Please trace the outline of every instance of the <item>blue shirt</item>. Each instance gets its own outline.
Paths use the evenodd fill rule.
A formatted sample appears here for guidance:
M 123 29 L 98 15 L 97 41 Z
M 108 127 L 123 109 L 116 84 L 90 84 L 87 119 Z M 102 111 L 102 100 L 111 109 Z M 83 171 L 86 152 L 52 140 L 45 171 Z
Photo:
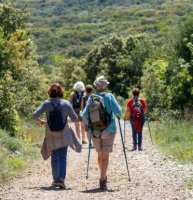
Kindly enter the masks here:
M 99 93 L 95 93 L 98 95 L 102 96 L 104 101 L 104 103 L 106 110 L 109 114 L 112 113 L 111 118 L 111 122 L 107 128 L 104 130 L 111 132 L 116 133 L 116 127 L 115 116 L 119 116 L 119 118 L 122 114 L 122 110 L 120 106 L 113 95 L 111 93 L 107 93 L 104 95 L 103 95 Z M 85 117 L 88 121 L 89 117 L 89 107 L 91 103 L 91 101 L 90 96 L 87 102 L 86 106 L 83 111 L 82 113 L 83 117 Z M 93 133 L 100 133 L 100 131 L 93 131 Z

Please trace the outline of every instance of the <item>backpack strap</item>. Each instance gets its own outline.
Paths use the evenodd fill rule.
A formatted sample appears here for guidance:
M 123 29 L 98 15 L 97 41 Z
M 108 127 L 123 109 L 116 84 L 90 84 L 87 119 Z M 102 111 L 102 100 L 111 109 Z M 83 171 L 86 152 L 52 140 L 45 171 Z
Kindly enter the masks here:
M 54 109 L 54 110 L 58 110 L 59 104 L 60 106 L 60 100 L 56 107 L 54 105 L 53 101 L 50 99 L 52 105 Z
M 141 106 L 142 105 L 141 100 L 143 99 L 139 98 L 134 98 L 133 96 L 133 100 L 132 98 L 133 102 L 134 105 L 134 102 L 140 102 Z
M 139 100 L 139 98 L 137 98 L 133 97 L 132 101 L 133 99 L 133 104 L 134 102 Z
M 75 100 L 78 94 L 78 92 L 76 91 L 74 91 L 72 96 L 74 101 L 74 98 Z
M 101 96 L 103 97 L 108 93 L 105 92 L 100 93 Z
M 107 112 L 106 106 L 105 106 L 105 110 L 107 114 L 109 119 L 109 125 L 111 123 L 111 118 L 113 113 L 112 113 L 111 104 L 110 104 L 111 100 L 109 100 L 109 108 L 110 108 L 111 112 L 109 113 Z M 104 98 L 107 93 L 107 92 L 103 92 L 103 93 L 101 93 L 103 98 L 103 103 L 104 103 Z M 105 105 L 105 104 L 104 105 Z

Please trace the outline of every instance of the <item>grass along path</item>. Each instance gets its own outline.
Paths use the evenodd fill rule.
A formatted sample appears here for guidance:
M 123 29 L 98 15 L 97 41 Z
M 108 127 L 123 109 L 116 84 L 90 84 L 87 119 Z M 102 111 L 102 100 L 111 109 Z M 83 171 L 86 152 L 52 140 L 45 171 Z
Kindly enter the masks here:
M 176 159 L 183 163 L 193 162 L 193 158 L 193 123 L 192 121 L 180 120 L 169 120 L 169 119 L 162 122 L 154 122 L 152 125 L 154 136 L 156 142 L 160 147 L 163 152 L 167 155 Z
M 94 150 L 92 150 L 91 157 L 89 179 L 85 180 L 87 157 L 87 150 L 86 145 L 81 154 L 73 153 L 69 148 L 67 178 L 66 180 L 67 190 L 62 190 L 56 189 L 50 186 L 52 180 L 50 168 L 50 160 L 35 164 L 21 176 L 15 178 L 9 183 L 0 187 L 0 200 L 29 200 L 34 199 L 49 200 L 62 199 L 75 200 L 96 199 L 105 200 L 118 199 L 149 200 L 193 200 L 193 189 L 188 189 L 187 184 L 193 173 L 193 165 L 180 165 L 173 161 L 169 160 L 160 153 L 155 146 L 152 146 L 149 140 L 146 127 L 145 130 L 146 134 L 144 134 L 144 151 L 130 152 L 131 144 L 131 133 L 130 126 L 127 124 L 127 143 L 126 141 L 127 153 L 131 177 L 131 182 L 128 182 L 127 174 L 125 166 L 124 155 L 122 149 L 119 131 L 116 137 L 114 148 L 114 152 L 111 156 L 108 174 L 109 185 L 108 183 L 109 190 L 105 192 L 101 192 L 98 188 L 98 180 L 99 176 L 98 167 L 96 161 L 96 154 Z

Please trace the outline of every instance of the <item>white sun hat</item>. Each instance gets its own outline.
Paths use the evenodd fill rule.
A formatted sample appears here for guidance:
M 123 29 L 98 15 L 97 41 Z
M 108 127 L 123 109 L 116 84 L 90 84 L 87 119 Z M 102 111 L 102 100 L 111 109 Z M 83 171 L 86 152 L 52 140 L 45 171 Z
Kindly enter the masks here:
M 109 83 L 107 79 L 102 75 L 98 77 L 97 77 L 93 84 L 95 87 L 106 87 Z

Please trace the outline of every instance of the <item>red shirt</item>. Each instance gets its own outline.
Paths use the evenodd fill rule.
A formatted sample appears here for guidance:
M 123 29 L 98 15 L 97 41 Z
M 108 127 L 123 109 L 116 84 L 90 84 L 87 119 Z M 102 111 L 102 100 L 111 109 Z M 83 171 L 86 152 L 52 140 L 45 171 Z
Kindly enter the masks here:
M 133 98 L 131 99 L 129 99 L 127 103 L 127 108 L 128 106 L 130 110 L 132 110 L 133 102 Z M 146 101 L 143 99 L 139 98 L 140 101 L 144 110 L 145 109 L 147 108 Z

